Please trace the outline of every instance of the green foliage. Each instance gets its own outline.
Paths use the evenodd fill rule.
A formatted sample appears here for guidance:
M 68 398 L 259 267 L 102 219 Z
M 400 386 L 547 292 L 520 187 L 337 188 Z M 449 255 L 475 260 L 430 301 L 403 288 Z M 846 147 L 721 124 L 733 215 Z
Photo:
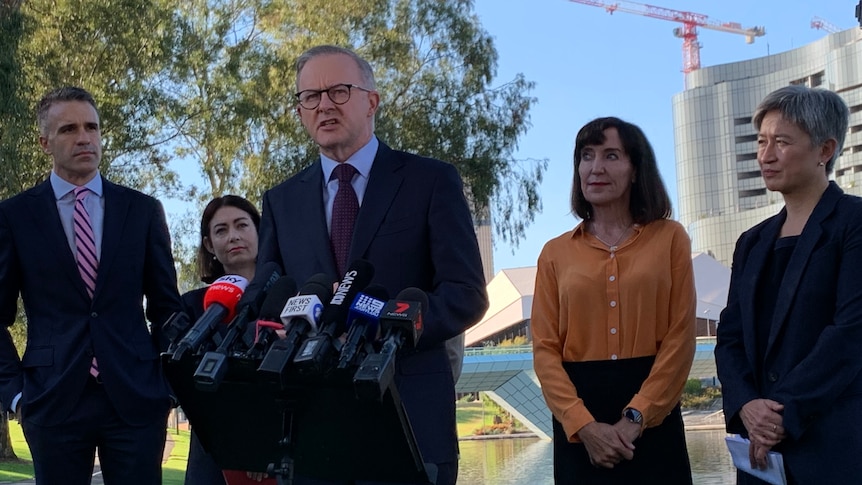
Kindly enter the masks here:
M 681 398 L 681 407 L 684 409 L 714 409 L 720 406 L 722 396 L 720 388 L 714 387 L 700 387 L 700 381 L 695 379 L 691 379 L 686 382 L 686 386 Z M 693 381 L 697 382 L 699 389 L 694 389 Z
M 495 87 L 497 54 L 490 36 L 482 29 L 469 0 L 377 0 L 362 2 L 271 0 L 214 1 L 196 0 L 178 6 L 179 20 L 173 37 L 184 56 L 169 66 L 170 101 L 160 113 L 165 138 L 174 139 L 175 155 L 198 163 L 210 187 L 193 190 L 201 203 L 212 196 L 238 192 L 258 203 L 264 191 L 302 169 L 317 153 L 295 114 L 295 59 L 307 48 L 325 42 L 354 48 L 374 66 L 382 101 L 375 130 L 382 140 L 397 148 L 449 161 L 459 169 L 478 220 L 492 215 L 498 234 L 505 241 L 516 242 L 541 206 L 537 190 L 548 162 L 515 160 L 513 156 L 519 138 L 529 127 L 529 109 L 536 100 L 528 95 L 534 84 L 520 76 Z
M 176 176 L 166 168 L 168 159 L 159 144 L 164 141 L 154 138 L 158 126 L 154 113 L 164 100 L 159 75 L 175 55 L 170 35 L 174 18 L 171 2 L 164 0 L 108 0 L 97 2 L 78 0 L 28 0 L 12 13 L 2 16 L 4 34 L 0 38 L 0 64 L 4 69 L 0 89 L 9 96 L 1 109 L 4 115 L 0 120 L 0 164 L 8 175 L 13 167 L 16 174 L 6 176 L 0 189 L 3 196 L 9 196 L 33 185 L 44 178 L 50 169 L 50 161 L 39 149 L 33 107 L 43 94 L 62 85 L 77 85 L 89 90 L 97 101 L 101 118 L 104 152 L 101 170 L 111 179 L 158 195 L 174 195 L 180 186 Z
M 699 396 L 704 394 L 704 389 L 700 380 L 698 379 L 688 379 L 685 383 L 683 393 L 688 395 Z

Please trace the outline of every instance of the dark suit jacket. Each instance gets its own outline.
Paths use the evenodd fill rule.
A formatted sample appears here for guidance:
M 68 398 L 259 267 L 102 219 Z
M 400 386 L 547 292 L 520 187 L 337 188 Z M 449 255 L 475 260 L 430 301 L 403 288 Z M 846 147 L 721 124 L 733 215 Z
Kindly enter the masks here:
M 73 413 L 87 381 L 92 357 L 97 357 L 104 388 L 122 419 L 128 423 L 139 425 L 167 415 L 170 401 L 158 358 L 166 343 L 161 341 L 161 325 L 180 305 L 168 231 L 161 206 L 155 199 L 130 189 L 103 180 L 105 207 L 101 254 L 94 297 L 91 302 L 61 224 L 53 192 L 49 180 L 0 204 L 0 370 L 0 400 L 7 409 L 17 393 L 23 391 L 21 402 L 23 418 L 43 426 L 51 426 L 64 421 Z M 20 361 L 7 328 L 14 323 L 19 292 L 22 298 L 27 318 L 27 347 Z M 146 316 L 153 325 L 150 332 L 142 309 L 145 296 L 147 301 Z
M 414 430 L 424 461 L 432 463 L 455 462 L 457 451 L 454 406 L 454 384 L 444 342 L 478 322 L 488 306 L 484 277 L 474 228 L 460 179 L 454 166 L 443 162 L 393 150 L 381 142 L 373 164 L 358 216 L 348 261 L 365 258 L 376 268 L 373 283 L 383 285 L 393 298 L 406 287 L 417 287 L 428 292 L 430 308 L 424 312 L 425 327 L 416 351 L 402 353 L 397 360 L 396 383 Z M 303 282 L 313 275 L 324 271 L 335 281 L 341 281 L 330 246 L 323 201 L 323 174 L 319 161 L 265 194 L 260 232 L 258 265 L 274 260 L 297 282 Z
M 715 356 L 723 393 L 728 432 L 746 434 L 739 414 L 742 406 L 753 399 L 768 398 L 784 404 L 783 425 L 789 437 L 778 446 L 785 455 L 785 464 L 799 483 L 854 483 L 862 477 L 862 420 L 858 417 L 862 408 L 862 230 L 862 199 L 844 194 L 832 181 L 809 218 L 788 263 L 779 292 L 765 355 L 756 355 L 755 336 L 755 295 L 768 253 L 772 250 L 786 216 L 786 210 L 745 232 L 738 241 L 734 255 L 728 303 L 720 318 Z

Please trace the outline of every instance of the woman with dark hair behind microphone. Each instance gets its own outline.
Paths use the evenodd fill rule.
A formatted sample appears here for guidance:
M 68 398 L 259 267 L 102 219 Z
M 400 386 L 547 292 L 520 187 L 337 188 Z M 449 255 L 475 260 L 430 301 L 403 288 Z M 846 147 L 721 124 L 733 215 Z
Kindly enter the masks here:
M 254 278 L 258 247 L 258 229 L 261 215 L 250 201 L 235 195 L 224 195 L 209 202 L 203 212 L 200 229 L 200 241 L 197 257 L 197 266 L 200 279 L 207 284 L 226 274 L 240 275 L 250 281 Z M 218 484 L 237 485 L 262 482 L 275 485 L 275 479 L 268 478 L 262 473 L 221 470 L 210 455 L 204 450 L 196 434 L 192 431 L 185 481 L 185 485 L 209 485 Z M 203 302 L 207 287 L 202 287 L 181 295 L 184 309 L 192 321 L 196 321 L 204 312 Z
M 689 238 L 680 224 L 670 219 L 671 204 L 657 168 L 654 152 L 641 129 L 616 117 L 593 119 L 577 132 L 571 210 L 584 220 L 572 230 L 548 242 L 539 256 L 532 312 L 534 367 L 548 405 L 553 414 L 555 484 L 612 484 L 651 483 L 690 485 L 691 477 L 679 401 L 694 356 L 696 299 Z

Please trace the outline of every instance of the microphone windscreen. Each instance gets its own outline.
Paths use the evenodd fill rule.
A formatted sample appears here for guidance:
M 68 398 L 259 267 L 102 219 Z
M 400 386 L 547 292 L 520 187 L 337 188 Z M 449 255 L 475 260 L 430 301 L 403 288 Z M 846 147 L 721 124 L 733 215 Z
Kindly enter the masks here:
M 427 311 L 429 303 L 428 297 L 426 292 L 416 287 L 409 287 L 404 289 L 397 295 L 396 300 L 411 301 L 415 301 L 420 303 L 422 311 Z
M 298 295 L 316 295 L 321 302 L 327 302 L 332 298 L 333 290 L 333 281 L 324 273 L 319 273 L 312 276 L 299 290 Z
M 278 321 L 283 307 L 289 298 L 296 293 L 296 285 L 294 280 L 288 276 L 283 276 L 276 281 L 269 290 L 261 306 L 261 310 L 259 316 L 261 319 Z
M 388 291 L 384 286 L 377 284 L 373 284 L 366 287 L 362 292 L 363 293 L 368 296 L 376 299 L 385 301 L 389 299 L 389 295 Z
M 352 262 L 329 303 L 324 309 L 320 320 L 326 324 L 333 323 L 343 327 L 347 318 L 349 308 L 353 300 L 357 294 L 368 286 L 374 275 L 374 266 L 369 262 L 361 259 Z
M 243 295 L 245 290 L 248 285 L 248 280 L 241 276 L 237 275 L 224 275 L 213 282 L 207 289 L 204 295 L 203 305 L 205 310 L 215 303 L 217 303 L 228 309 L 224 321 L 228 321 L 234 317 L 237 306 Z

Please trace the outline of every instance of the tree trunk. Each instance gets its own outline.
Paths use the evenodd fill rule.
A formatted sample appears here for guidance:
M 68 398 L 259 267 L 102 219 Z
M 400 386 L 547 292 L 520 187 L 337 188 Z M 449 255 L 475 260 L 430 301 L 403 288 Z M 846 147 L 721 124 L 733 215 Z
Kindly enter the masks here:
M 9 431 L 9 422 L 5 412 L 0 411 L 0 460 L 17 460 L 17 457 L 12 447 L 10 434 Z

